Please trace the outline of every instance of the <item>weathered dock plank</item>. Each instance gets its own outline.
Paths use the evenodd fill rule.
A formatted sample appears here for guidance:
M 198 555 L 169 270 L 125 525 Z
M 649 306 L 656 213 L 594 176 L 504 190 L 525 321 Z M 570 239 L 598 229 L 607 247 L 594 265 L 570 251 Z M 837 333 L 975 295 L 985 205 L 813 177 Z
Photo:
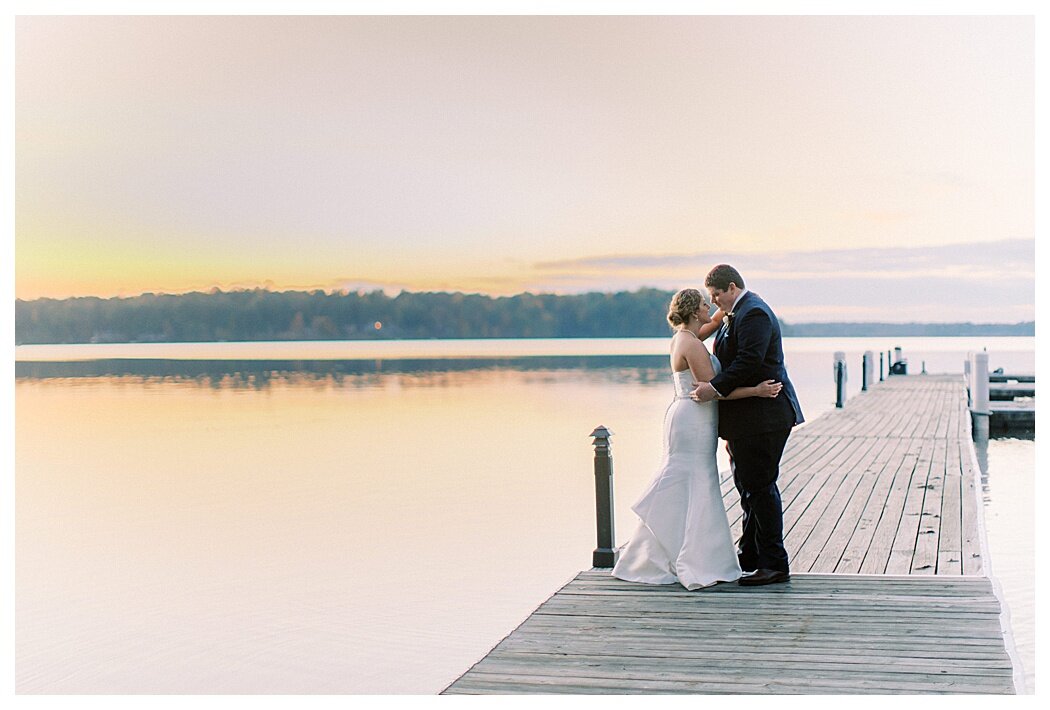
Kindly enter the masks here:
M 837 467 L 834 474 L 822 488 L 807 509 L 804 517 L 798 520 L 785 537 L 785 543 L 792 552 L 795 568 L 804 569 L 813 568 L 821 556 L 835 528 L 849 525 L 843 518 L 843 512 L 864 477 L 864 473 L 882 451 L 885 443 L 876 437 L 865 442 L 862 456 L 853 458 L 850 467 Z M 795 534 L 800 528 L 804 531 L 805 539 Z
M 963 478 L 963 468 L 960 457 L 958 442 L 948 442 L 946 449 L 945 471 L 941 507 L 939 514 L 939 539 L 936 568 L 946 574 L 962 574 L 964 570 L 962 564 L 962 497 L 964 493 Z
M 959 452 L 971 446 L 965 386 L 960 377 L 947 375 L 894 376 L 873 385 L 869 391 L 848 401 L 845 407 L 821 417 L 792 433 L 781 468 L 780 484 L 784 506 L 786 542 L 794 571 L 894 574 L 981 574 L 973 480 L 975 475 L 968 452 L 965 457 Z M 725 501 L 736 535 L 739 531 L 739 504 L 730 480 L 724 481 Z
M 933 693 L 1000 694 L 1013 692 L 1012 666 L 1003 646 L 998 606 L 987 578 L 962 576 L 933 578 L 854 575 L 798 574 L 788 584 L 750 588 L 726 584 L 690 593 L 677 585 L 651 586 L 612 579 L 606 569 L 580 573 L 489 654 L 443 692 L 450 694 L 586 693 L 590 694 L 677 693 L 736 694 L 772 693 L 789 694 Z
M 906 499 L 910 488 L 913 475 L 918 463 L 923 442 L 919 439 L 904 440 L 904 448 L 898 449 L 899 455 L 898 466 L 889 482 L 883 483 L 884 497 L 871 500 L 872 515 L 878 517 L 875 529 L 870 535 L 856 536 L 849 541 L 853 549 L 851 560 L 859 556 L 863 558 L 858 570 L 853 564 L 836 566 L 833 571 L 854 572 L 869 574 L 881 574 L 886 573 L 897 532 L 900 528 Z
M 874 531 L 874 526 L 870 525 L 871 517 L 876 511 L 870 509 L 873 495 L 881 509 L 882 502 L 880 480 L 890 482 L 893 476 L 887 475 L 886 468 L 897 464 L 897 452 L 904 443 L 902 439 L 877 441 L 875 447 L 879 453 L 868 467 L 859 475 L 858 485 L 812 565 L 817 568 L 837 569 L 842 565 L 849 565 L 854 558 L 846 558 L 848 544 L 856 538 L 859 547 L 864 540 L 870 542 L 871 535 L 866 530 Z M 857 572 L 863 555 L 859 549 L 856 562 L 848 571 Z M 867 529 L 860 528 L 867 522 Z M 800 557 L 796 554 L 796 563 Z
M 980 515 L 977 482 L 977 465 L 971 442 L 959 441 L 963 488 L 961 517 L 962 530 L 962 565 L 964 574 L 981 574 L 983 570 L 983 556 L 979 528 Z

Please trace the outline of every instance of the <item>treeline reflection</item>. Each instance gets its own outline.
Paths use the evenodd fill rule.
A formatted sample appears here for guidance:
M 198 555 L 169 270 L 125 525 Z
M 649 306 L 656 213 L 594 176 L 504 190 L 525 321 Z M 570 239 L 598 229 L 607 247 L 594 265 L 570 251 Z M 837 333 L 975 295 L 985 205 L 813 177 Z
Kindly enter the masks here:
M 264 390 L 274 386 L 297 386 L 375 387 L 391 376 L 409 376 L 416 385 L 451 386 L 501 372 L 538 376 L 577 372 L 582 376 L 610 382 L 645 384 L 667 383 L 667 356 L 627 356 L 566 356 L 501 358 L 351 360 L 206 360 L 142 359 L 112 359 L 60 362 L 15 362 L 16 381 L 105 380 L 149 384 L 169 382 L 218 389 Z

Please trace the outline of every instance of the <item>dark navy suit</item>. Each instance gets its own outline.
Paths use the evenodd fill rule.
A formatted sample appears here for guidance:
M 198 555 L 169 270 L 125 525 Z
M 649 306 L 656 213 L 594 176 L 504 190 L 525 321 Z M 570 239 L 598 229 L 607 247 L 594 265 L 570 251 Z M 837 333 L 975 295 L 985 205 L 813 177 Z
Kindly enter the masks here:
M 743 530 L 737 549 L 741 565 L 745 570 L 766 569 L 789 572 L 788 556 L 783 543 L 783 518 L 780 494 L 777 484 L 780 460 L 792 427 L 804 421 L 794 388 L 788 377 L 784 362 L 780 324 L 774 313 L 758 295 L 748 291 L 737 300 L 728 326 L 723 326 L 716 335 L 714 351 L 723 369 L 710 383 L 718 392 L 725 395 L 738 387 L 754 386 L 770 378 L 784 384 L 776 398 L 749 397 L 735 400 L 720 400 L 718 433 L 727 443 L 735 485 L 740 495 L 743 518 Z

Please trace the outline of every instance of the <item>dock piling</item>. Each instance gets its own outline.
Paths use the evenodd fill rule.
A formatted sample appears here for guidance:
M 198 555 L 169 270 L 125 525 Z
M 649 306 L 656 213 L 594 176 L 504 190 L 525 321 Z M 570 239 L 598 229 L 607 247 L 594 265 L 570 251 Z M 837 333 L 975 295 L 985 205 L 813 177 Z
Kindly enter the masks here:
M 970 396 L 971 402 L 971 412 L 974 438 L 980 440 L 987 439 L 989 434 L 990 402 L 988 371 L 988 353 L 983 351 L 973 354 L 970 368 L 971 378 Z
M 898 346 L 894 348 L 893 355 L 890 359 L 889 373 L 892 375 L 904 375 L 908 374 L 907 367 L 907 360 L 903 356 L 902 348 Z
M 592 566 L 596 568 L 612 568 L 618 559 L 618 550 L 614 549 L 615 542 L 613 504 L 613 475 L 610 438 L 613 433 L 600 424 L 589 436 L 594 438 L 593 444 L 595 448 L 594 463 L 596 506 L 597 547 L 592 554 Z
M 834 354 L 834 376 L 836 384 L 836 408 L 843 408 L 846 397 L 846 390 L 847 372 L 845 358 L 845 353 L 837 350 Z
M 967 357 L 963 364 L 963 369 L 964 379 L 966 383 L 967 397 L 967 405 L 968 409 L 972 407 L 972 366 L 974 353 L 971 351 L 967 353 Z
M 967 394 L 967 406 L 971 416 L 972 432 L 975 443 L 994 433 L 999 434 L 1007 432 L 1034 433 L 1035 415 L 1035 375 L 1031 373 L 1006 373 L 1002 367 L 989 372 L 989 355 L 986 351 L 976 352 L 970 351 L 963 365 L 964 380 Z
M 862 391 L 868 391 L 869 385 L 873 384 L 874 378 L 874 355 L 872 351 L 865 351 L 863 355 Z

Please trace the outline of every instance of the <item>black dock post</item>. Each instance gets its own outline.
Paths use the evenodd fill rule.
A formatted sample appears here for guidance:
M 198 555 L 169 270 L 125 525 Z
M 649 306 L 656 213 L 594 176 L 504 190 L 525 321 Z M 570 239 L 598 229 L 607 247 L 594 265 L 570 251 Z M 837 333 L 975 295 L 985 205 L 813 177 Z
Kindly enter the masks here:
M 846 398 L 846 390 L 847 372 L 845 358 L 845 353 L 841 351 L 834 352 L 834 364 L 833 369 L 836 386 L 836 408 L 843 408 Z
M 596 568 L 612 568 L 616 563 L 619 551 L 614 548 L 615 541 L 613 507 L 613 475 L 610 438 L 613 433 L 600 424 L 590 435 L 594 440 L 595 454 L 594 465 L 596 501 L 597 547 L 593 552 L 592 566 Z

